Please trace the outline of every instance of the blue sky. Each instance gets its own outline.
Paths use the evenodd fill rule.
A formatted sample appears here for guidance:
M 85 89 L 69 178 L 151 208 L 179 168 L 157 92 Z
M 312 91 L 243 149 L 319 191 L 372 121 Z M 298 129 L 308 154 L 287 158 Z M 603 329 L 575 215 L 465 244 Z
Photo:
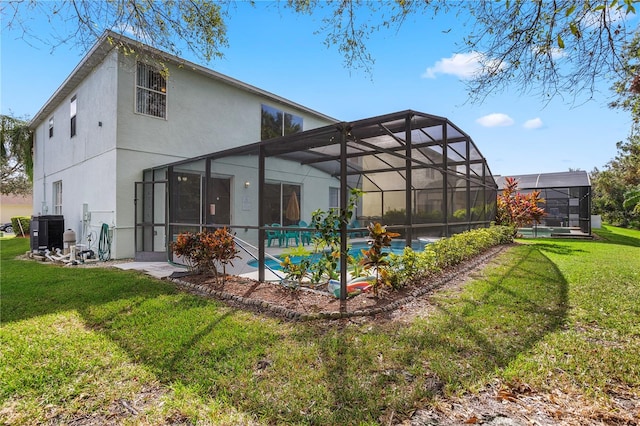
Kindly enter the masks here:
M 487 98 L 481 105 L 468 103 L 464 84 L 460 79 L 462 69 L 469 61 L 455 56 L 465 30 L 453 17 L 411 17 L 400 29 L 376 33 L 367 45 L 375 61 L 371 76 L 360 70 L 347 70 L 336 47 L 326 48 L 323 36 L 315 33 L 321 24 L 319 16 L 296 15 L 270 4 L 258 2 L 256 8 L 240 3 L 227 22 L 230 46 L 223 51 L 224 57 L 203 65 L 341 120 L 354 120 L 409 109 L 446 117 L 470 135 L 487 160 L 494 174 L 506 175 L 566 171 L 570 168 L 591 171 L 595 167 L 602 169 L 617 153 L 615 142 L 626 139 L 630 126 L 629 114 L 606 107 L 611 95 L 606 84 L 592 101 L 573 106 L 558 98 L 547 104 L 534 96 L 522 96 L 516 88 Z M 25 42 L 16 31 L 7 29 L 3 15 L 1 47 L 1 112 L 23 117 L 33 117 L 79 62 L 85 52 L 73 44 L 63 45 L 52 51 L 50 47 L 37 41 Z M 41 30 L 41 37 L 47 38 L 51 31 L 44 16 L 31 16 Z M 186 53 L 185 58 L 198 63 L 203 62 Z

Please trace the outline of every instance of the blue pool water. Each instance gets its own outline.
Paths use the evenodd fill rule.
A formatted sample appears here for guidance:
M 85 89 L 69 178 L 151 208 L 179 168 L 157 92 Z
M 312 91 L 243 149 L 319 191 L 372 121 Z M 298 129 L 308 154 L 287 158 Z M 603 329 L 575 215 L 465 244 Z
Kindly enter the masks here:
M 348 254 L 356 258 L 360 258 L 362 255 L 362 250 L 367 250 L 370 246 L 365 242 L 357 242 L 352 244 Z M 396 254 L 402 254 L 405 247 L 405 241 L 392 241 L 391 246 L 384 249 L 384 251 Z M 270 269 L 280 270 L 280 262 L 270 258 L 265 258 L 265 266 Z M 414 251 L 422 251 L 428 243 L 427 241 L 414 240 L 411 246 Z M 302 258 L 301 256 L 289 256 L 292 263 L 296 264 L 300 262 Z M 252 259 L 246 263 L 252 267 L 257 267 L 259 262 L 255 259 Z M 318 253 L 310 255 L 312 261 L 319 259 L 321 255 Z M 284 255 L 281 255 L 277 258 L 284 260 Z

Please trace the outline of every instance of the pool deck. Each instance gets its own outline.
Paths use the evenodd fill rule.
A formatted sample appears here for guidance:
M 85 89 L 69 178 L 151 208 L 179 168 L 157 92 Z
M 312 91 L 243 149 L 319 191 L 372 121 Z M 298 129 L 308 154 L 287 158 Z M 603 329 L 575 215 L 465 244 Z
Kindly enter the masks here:
M 593 236 L 584 232 L 578 227 L 547 227 L 541 226 L 537 228 L 519 228 L 518 231 L 524 238 L 547 238 L 549 237 L 554 238 L 579 238 L 586 239 L 593 238 Z
M 139 271 L 156 278 L 161 279 L 165 279 L 176 273 L 188 271 L 186 267 L 166 262 L 127 262 L 114 265 L 114 267 L 124 270 L 134 270 Z M 258 269 L 245 264 L 249 260 L 243 259 L 237 259 L 233 267 L 231 265 L 226 269 L 228 274 L 241 276 L 258 280 Z M 281 277 L 266 269 L 264 278 L 268 281 L 280 281 L 283 276 Z
M 128 262 L 115 264 L 114 267 L 125 270 L 134 270 L 142 272 L 159 279 L 165 279 L 169 277 L 174 273 L 185 272 L 187 268 L 178 264 L 167 262 Z M 259 275 L 257 268 L 248 264 L 249 261 L 254 260 L 253 256 L 241 250 L 239 254 L 239 258 L 234 260 L 232 265 L 227 265 L 227 273 L 231 275 L 236 275 L 257 280 Z M 266 255 L 276 257 L 286 252 L 290 248 L 273 246 L 274 247 L 266 247 Z M 267 269 L 265 272 L 265 281 L 280 281 L 285 275 L 279 271 L 275 273 Z M 365 239 L 358 239 L 353 241 L 365 241 Z M 311 246 L 305 246 L 305 248 L 311 249 Z

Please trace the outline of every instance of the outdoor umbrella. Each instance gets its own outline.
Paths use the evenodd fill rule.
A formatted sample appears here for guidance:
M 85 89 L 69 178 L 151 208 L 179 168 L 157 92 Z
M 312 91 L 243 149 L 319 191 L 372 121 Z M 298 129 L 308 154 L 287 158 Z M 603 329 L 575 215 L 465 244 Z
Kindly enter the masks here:
M 300 209 L 296 192 L 293 191 L 289 199 L 285 214 L 286 218 L 291 221 L 300 221 Z

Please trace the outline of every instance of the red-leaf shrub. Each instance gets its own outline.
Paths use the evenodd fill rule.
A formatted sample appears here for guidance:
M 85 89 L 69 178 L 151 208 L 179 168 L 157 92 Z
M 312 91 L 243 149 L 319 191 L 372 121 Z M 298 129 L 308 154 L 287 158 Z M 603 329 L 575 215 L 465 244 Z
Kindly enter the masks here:
M 231 233 L 225 227 L 216 229 L 214 232 L 205 231 L 194 234 L 189 232 L 179 234 L 176 240 L 172 245 L 172 249 L 174 253 L 182 258 L 189 268 L 193 271 L 206 274 L 211 273 L 218 279 L 220 279 L 220 275 L 216 266 L 222 266 L 222 282 L 224 282 L 226 275 L 226 267 L 228 263 L 232 265 L 232 260 L 238 257 L 239 252 L 236 248 L 235 242 Z
M 534 223 L 539 223 L 546 213 L 539 205 L 546 201 L 540 197 L 540 191 L 534 191 L 528 194 L 517 193 L 518 183 L 515 178 L 507 177 L 505 187 L 502 193 L 497 196 L 497 209 L 496 224 L 514 227 L 514 236 L 518 228 Z

